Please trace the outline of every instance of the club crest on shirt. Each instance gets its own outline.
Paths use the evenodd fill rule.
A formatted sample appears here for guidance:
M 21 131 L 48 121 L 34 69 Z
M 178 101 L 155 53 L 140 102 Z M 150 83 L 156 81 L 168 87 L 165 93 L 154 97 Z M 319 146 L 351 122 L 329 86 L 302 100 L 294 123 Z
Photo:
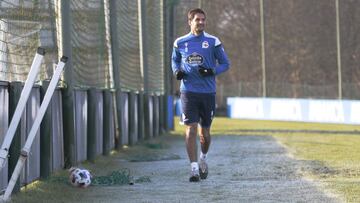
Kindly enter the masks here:
M 202 48 L 208 48 L 209 46 L 209 45 L 208 41 L 204 41 L 202 44 Z
M 192 53 L 192 54 L 186 57 L 186 63 L 190 65 L 198 65 L 203 64 L 204 59 L 203 56 L 202 56 L 199 54 L 195 52 Z

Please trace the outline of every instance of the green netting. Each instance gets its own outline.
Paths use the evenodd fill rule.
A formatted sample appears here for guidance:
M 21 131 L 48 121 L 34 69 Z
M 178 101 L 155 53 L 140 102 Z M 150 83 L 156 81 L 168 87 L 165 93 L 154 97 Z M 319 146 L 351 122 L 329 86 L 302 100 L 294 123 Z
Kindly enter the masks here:
M 117 31 L 118 47 L 119 54 L 118 56 L 114 56 L 114 60 L 119 60 L 119 73 L 114 74 L 119 74 L 120 80 L 120 84 L 121 88 L 131 90 L 143 90 L 143 74 L 141 70 L 140 64 L 139 29 L 138 6 L 138 1 L 131 1 L 127 0 L 125 1 L 116 1 L 116 23 Z
M 148 91 L 152 92 L 156 92 L 163 93 L 164 91 L 164 67 L 163 58 L 164 54 L 163 39 L 163 35 L 162 14 L 163 16 L 162 9 L 162 5 L 160 0 L 153 0 L 151 1 L 146 1 L 146 7 L 145 20 L 146 18 L 145 26 L 146 34 L 144 37 L 147 49 L 145 53 L 147 57 L 148 79 Z
M 92 173 L 91 184 L 90 186 L 106 186 L 125 185 L 132 185 L 136 183 L 144 183 L 151 182 L 151 180 L 149 176 L 144 176 L 134 177 L 131 173 L 129 169 L 125 168 L 124 169 L 120 169 L 115 171 L 111 171 L 109 174 L 100 176 Z M 51 176 L 47 181 L 53 183 L 70 184 L 69 179 L 69 177 L 65 176 L 69 174 L 67 174 L 64 176 Z
M 58 61 L 57 37 L 56 34 L 54 0 L 39 0 L 35 1 L 31 0 L 2 0 L 0 3 L 0 80 L 11 81 L 25 81 L 38 46 L 40 46 L 46 49 L 46 55 L 39 74 L 39 79 L 46 79 L 52 76 L 53 68 L 53 63 Z
M 71 15 L 72 19 L 71 30 L 72 57 L 74 78 L 73 85 L 76 86 L 80 86 L 97 87 L 101 88 L 105 87 L 109 87 L 109 76 L 108 55 L 106 47 L 106 40 L 104 8 L 103 1 L 95 0 L 71 0 Z
M 105 186 L 120 185 L 129 184 L 131 185 L 135 183 L 142 183 L 151 182 L 151 180 L 149 176 L 143 176 L 136 178 L 133 177 L 128 169 L 119 169 L 121 170 L 113 171 L 107 175 L 103 176 L 95 176 L 92 180 L 92 185 L 97 186 Z

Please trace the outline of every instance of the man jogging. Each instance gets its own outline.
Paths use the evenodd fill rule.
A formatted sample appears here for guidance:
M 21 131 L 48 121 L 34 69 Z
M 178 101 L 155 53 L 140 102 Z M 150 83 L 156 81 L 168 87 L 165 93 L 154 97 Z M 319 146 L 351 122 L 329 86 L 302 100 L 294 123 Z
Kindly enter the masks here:
M 215 77 L 229 69 L 229 61 L 220 41 L 217 37 L 210 35 L 204 31 L 206 20 L 206 13 L 202 10 L 198 8 L 188 11 L 188 23 L 191 29 L 190 33 L 175 40 L 172 56 L 172 69 L 177 80 L 181 80 L 180 90 L 181 94 L 180 98 L 182 106 L 182 120 L 186 127 L 186 146 L 191 165 L 190 182 L 196 182 L 202 179 L 206 179 L 208 174 L 207 155 L 211 140 L 210 133 L 210 129 L 215 110 L 215 104 L 216 84 Z M 199 123 L 199 133 L 201 148 L 199 164 L 197 160 L 196 141 L 198 130 Z

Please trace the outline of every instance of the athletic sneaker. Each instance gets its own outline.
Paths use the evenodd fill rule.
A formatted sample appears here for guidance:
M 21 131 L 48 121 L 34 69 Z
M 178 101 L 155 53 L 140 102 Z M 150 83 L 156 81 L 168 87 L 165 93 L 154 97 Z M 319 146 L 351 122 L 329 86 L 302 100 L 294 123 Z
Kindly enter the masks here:
M 200 179 L 199 170 L 193 169 L 192 168 L 190 175 L 189 181 L 192 182 L 196 182 L 200 181 Z
M 205 159 L 200 159 L 199 166 L 199 174 L 201 179 L 206 179 L 208 175 L 208 166 Z

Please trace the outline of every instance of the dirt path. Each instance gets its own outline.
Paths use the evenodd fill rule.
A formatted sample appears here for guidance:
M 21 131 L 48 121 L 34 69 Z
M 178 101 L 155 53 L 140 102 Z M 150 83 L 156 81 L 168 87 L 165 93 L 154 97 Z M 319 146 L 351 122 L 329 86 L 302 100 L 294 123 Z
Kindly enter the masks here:
M 97 193 L 92 197 L 88 197 L 96 202 L 102 198 L 109 202 L 223 202 L 341 202 L 316 188 L 315 183 L 305 180 L 298 172 L 302 164 L 288 157 L 284 148 L 276 142 L 276 140 L 269 136 L 229 136 L 213 137 L 211 149 L 209 156 L 209 178 L 198 183 L 191 183 L 188 181 L 189 171 L 189 166 L 183 138 L 170 136 L 162 138 L 170 147 L 163 156 L 166 157 L 174 157 L 174 154 L 181 158 L 170 160 L 151 161 L 141 162 L 130 162 L 124 159 L 120 160 L 122 166 L 130 169 L 134 176 L 150 176 L 151 182 L 140 183 L 132 185 L 101 187 L 97 187 Z

